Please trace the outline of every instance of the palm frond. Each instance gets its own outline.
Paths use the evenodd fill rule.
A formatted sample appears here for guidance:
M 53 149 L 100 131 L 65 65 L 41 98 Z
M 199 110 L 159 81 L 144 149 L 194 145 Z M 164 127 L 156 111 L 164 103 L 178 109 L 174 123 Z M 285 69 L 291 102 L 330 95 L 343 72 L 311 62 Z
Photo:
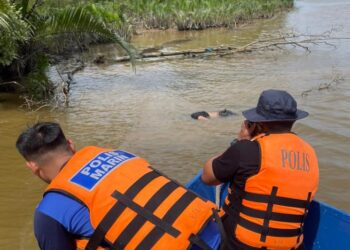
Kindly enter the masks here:
M 11 25 L 10 19 L 8 15 L 10 10 L 11 10 L 11 6 L 7 0 L 0 0 L 0 29 L 8 31 L 10 29 L 10 25 Z
M 8 16 L 4 13 L 0 13 L 0 29 L 7 30 L 7 32 L 10 28 L 11 22 L 10 24 Z
M 96 17 L 88 11 L 87 11 L 85 7 L 80 6 L 78 7 L 61 9 L 54 13 L 50 14 L 44 22 L 42 22 L 42 25 L 37 27 L 36 33 L 34 39 L 38 41 L 42 39 L 49 38 L 53 36 L 69 33 L 75 34 L 84 33 L 94 34 L 109 40 L 117 44 L 126 51 L 126 52 L 130 57 L 133 67 L 135 63 L 136 54 L 137 54 L 135 49 L 121 38 L 120 36 L 108 28 L 106 25 L 100 18 Z

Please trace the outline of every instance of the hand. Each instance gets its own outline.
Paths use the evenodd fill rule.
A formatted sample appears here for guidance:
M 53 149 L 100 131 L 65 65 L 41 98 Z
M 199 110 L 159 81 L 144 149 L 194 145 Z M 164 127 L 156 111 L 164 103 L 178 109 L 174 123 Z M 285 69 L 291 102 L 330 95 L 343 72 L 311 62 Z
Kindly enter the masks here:
M 250 123 L 246 120 L 244 121 L 243 121 L 241 125 L 241 129 L 238 135 L 237 139 L 240 140 L 246 139 L 247 140 L 251 140 L 252 138 L 251 134 L 254 129 L 254 125 L 250 126 Z

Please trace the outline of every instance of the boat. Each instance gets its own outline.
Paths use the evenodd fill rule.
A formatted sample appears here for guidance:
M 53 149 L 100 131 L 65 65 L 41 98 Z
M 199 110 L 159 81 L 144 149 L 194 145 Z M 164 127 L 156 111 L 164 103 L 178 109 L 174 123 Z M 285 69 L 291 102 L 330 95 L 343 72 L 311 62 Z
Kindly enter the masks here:
M 350 249 L 350 214 L 349 214 L 326 203 L 320 201 L 314 200 L 310 205 L 309 211 L 304 224 L 304 244 L 307 250 L 317 249 L 328 250 L 343 250 Z M 227 190 L 228 184 L 223 184 L 218 188 L 213 186 L 209 186 L 202 182 L 201 177 L 202 172 L 200 171 L 193 179 L 188 182 L 186 186 L 200 196 L 214 202 L 221 207 L 227 194 L 228 188 Z

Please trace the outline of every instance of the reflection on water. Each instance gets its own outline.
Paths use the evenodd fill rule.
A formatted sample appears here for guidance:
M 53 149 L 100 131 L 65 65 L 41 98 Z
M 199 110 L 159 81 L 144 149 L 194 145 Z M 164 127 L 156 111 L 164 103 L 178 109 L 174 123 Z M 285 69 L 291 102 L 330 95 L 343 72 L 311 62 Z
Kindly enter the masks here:
M 292 50 L 285 52 L 268 52 L 236 55 L 231 58 L 189 59 L 139 64 L 135 75 L 128 65 L 89 66 L 75 76 L 77 83 L 72 86 L 69 107 L 62 111 L 41 110 L 34 113 L 27 113 L 19 109 L 16 99 L 8 102 L 8 96 L 0 96 L 0 150 L 1 154 L 0 181 L 1 216 L 0 249 L 36 249 L 32 229 L 32 213 L 45 186 L 25 169 L 23 162 L 15 151 L 14 145 L 17 135 L 25 126 L 38 120 L 51 120 L 60 122 L 69 137 L 73 138 L 79 147 L 89 144 L 119 148 L 133 152 L 148 159 L 153 166 L 183 182 L 188 181 L 200 168 L 207 158 L 224 150 L 235 136 L 242 118 L 238 116 L 202 122 L 191 120 L 190 113 L 200 110 L 214 111 L 225 108 L 238 112 L 255 105 L 261 91 L 268 88 L 285 88 L 296 97 L 301 108 L 310 112 L 310 117 L 297 123 L 295 130 L 315 146 L 320 160 L 321 181 L 318 198 L 350 212 L 350 197 L 348 180 L 350 176 L 348 149 L 350 145 L 350 117 L 348 112 L 350 104 L 350 45 L 348 41 L 335 41 L 336 49 L 325 46 L 313 46 L 309 55 L 299 50 Z M 337 28 L 335 36 L 350 37 L 350 27 L 346 26 L 350 10 L 350 1 L 311 1 L 297 1 L 295 10 L 272 20 L 265 20 L 233 31 L 223 30 L 210 30 L 198 32 L 165 32 L 145 33 L 134 38 L 135 46 L 141 48 L 161 46 L 163 50 L 171 50 L 218 46 L 222 44 L 242 45 L 252 41 L 264 34 L 274 34 L 280 30 L 314 34 Z M 101 46 L 96 48 L 95 53 L 108 53 L 112 57 L 116 55 L 109 47 Z M 338 76 L 344 80 L 332 83 L 329 89 L 318 90 L 320 84 L 328 83 Z M 302 91 L 312 90 L 302 98 Z M 181 39 L 179 43 L 172 42 Z

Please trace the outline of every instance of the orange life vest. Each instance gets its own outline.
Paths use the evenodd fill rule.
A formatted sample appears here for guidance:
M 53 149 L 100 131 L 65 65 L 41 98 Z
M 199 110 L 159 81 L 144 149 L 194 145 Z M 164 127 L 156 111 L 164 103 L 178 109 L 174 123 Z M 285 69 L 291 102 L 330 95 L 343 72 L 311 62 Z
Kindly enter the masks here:
M 200 231 L 212 217 L 212 209 L 216 208 L 213 203 L 202 199 L 195 194 L 151 168 L 147 161 L 129 153 L 117 150 L 110 150 L 89 146 L 77 152 L 69 161 L 54 180 L 50 184 L 46 192 L 56 191 L 64 193 L 80 201 L 89 209 L 91 224 L 95 230 L 87 244 L 80 241 L 76 245 L 81 249 L 96 249 L 105 241 L 111 249 L 186 249 L 193 243 L 199 244 L 203 242 L 197 237 Z
M 229 194 L 224 206 L 225 215 L 229 218 L 229 222 L 235 224 L 232 226 L 234 237 L 242 243 L 253 248 L 274 249 L 293 249 L 298 247 L 303 241 L 303 224 L 310 202 L 314 198 L 318 185 L 318 164 L 316 155 L 312 147 L 296 135 L 291 133 L 277 134 L 261 135 L 254 139 L 259 143 L 261 154 L 261 162 L 259 172 L 247 179 L 244 190 L 236 190 L 230 189 Z M 233 204 L 234 201 L 240 200 L 239 204 Z

